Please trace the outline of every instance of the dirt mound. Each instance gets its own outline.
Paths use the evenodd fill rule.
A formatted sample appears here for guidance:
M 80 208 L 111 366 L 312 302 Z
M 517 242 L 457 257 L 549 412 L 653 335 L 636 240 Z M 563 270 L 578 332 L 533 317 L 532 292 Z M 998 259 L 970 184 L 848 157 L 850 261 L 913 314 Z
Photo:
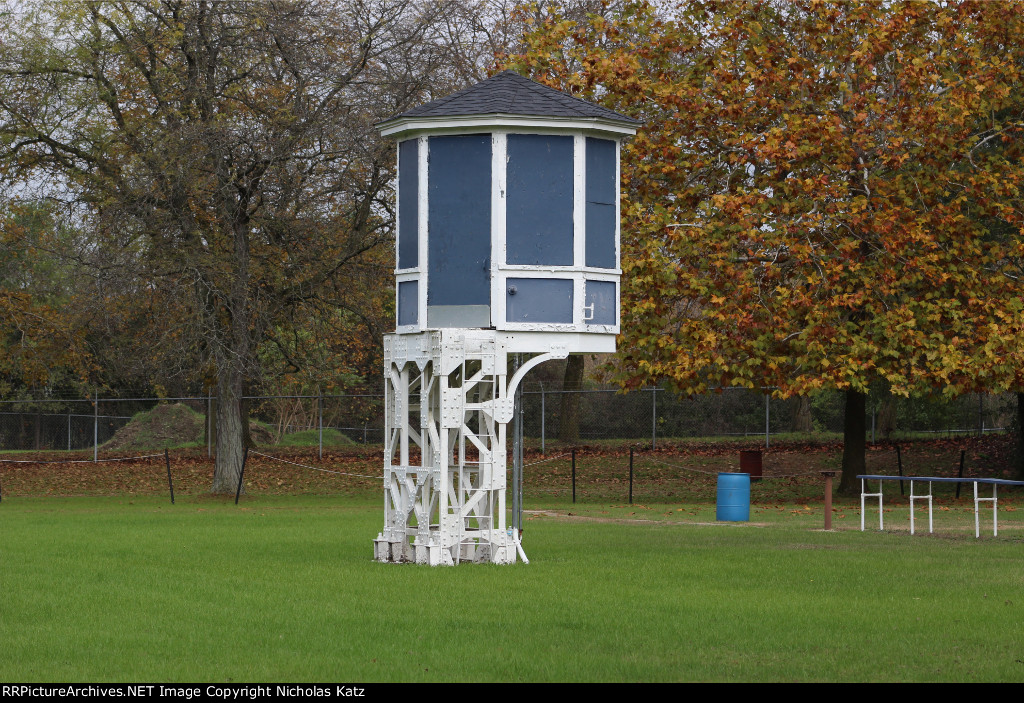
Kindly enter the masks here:
M 138 413 L 107 442 L 102 447 L 106 450 L 144 450 L 182 447 L 190 445 L 200 445 L 204 443 L 205 416 L 194 411 L 181 403 L 160 405 L 149 411 Z M 273 433 L 265 427 L 255 422 L 250 422 L 251 437 L 257 446 L 266 446 L 273 443 Z
M 136 414 L 128 424 L 118 430 L 110 440 L 102 446 L 105 450 L 133 450 L 169 448 L 200 443 L 203 439 L 205 416 L 195 412 L 183 404 L 177 403 L 156 406 L 152 410 Z
M 258 447 L 262 446 L 266 447 L 274 444 L 274 433 L 265 426 L 255 421 L 250 420 L 250 435 L 254 444 Z

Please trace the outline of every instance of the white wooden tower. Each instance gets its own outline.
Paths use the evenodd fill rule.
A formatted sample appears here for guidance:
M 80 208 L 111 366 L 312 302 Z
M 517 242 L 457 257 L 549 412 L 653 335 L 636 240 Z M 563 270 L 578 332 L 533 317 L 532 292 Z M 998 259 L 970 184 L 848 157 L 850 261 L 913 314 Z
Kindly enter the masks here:
M 576 353 L 613 352 L 619 327 L 619 140 L 636 132 L 638 121 L 507 72 L 378 124 L 382 134 L 398 140 L 398 207 L 395 333 L 385 336 L 385 525 L 373 545 L 377 561 L 450 565 L 465 561 L 509 564 L 525 557 L 518 529 L 508 524 L 506 499 L 507 429 L 513 415 L 515 392 L 526 373 L 542 362 Z

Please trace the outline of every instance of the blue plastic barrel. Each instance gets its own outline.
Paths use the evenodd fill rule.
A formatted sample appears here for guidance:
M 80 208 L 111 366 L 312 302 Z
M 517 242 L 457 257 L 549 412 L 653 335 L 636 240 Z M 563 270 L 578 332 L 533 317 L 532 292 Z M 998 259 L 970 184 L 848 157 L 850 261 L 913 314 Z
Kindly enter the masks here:
M 749 521 L 750 507 L 750 474 L 744 473 L 718 473 L 717 488 L 716 521 Z

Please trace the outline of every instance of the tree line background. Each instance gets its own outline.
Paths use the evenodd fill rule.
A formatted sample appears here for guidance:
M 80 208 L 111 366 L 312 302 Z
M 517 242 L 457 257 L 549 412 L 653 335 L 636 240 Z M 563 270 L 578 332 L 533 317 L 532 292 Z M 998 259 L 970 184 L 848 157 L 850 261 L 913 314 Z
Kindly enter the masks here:
M 1019 3 L 570 2 L 530 4 L 492 1 L 240 2 L 17 2 L 0 3 L 0 398 L 90 396 L 98 389 L 141 395 L 216 395 L 216 492 L 234 487 L 248 430 L 246 395 L 377 390 L 383 334 L 393 329 L 394 147 L 378 136 L 374 123 L 508 68 L 641 120 L 645 127 L 623 146 L 622 339 L 602 374 L 628 389 L 654 383 L 687 395 L 722 386 L 772 387 L 776 396 L 811 399 L 824 391 L 844 393 L 844 487 L 863 466 L 867 392 L 896 396 L 1014 392 L 1024 414 L 1022 269 L 1024 264 L 1021 140 L 1024 135 L 1024 7 Z M 564 388 L 580 387 L 585 369 L 575 357 L 565 368 Z

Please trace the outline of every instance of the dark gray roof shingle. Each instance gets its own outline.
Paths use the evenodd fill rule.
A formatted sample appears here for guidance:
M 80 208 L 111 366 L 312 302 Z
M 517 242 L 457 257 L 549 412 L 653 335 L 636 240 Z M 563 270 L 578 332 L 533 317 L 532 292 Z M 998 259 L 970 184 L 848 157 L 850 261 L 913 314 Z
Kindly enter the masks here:
M 639 121 L 614 111 L 569 95 L 526 78 L 508 69 L 481 82 L 445 97 L 430 102 L 390 118 L 387 122 L 403 118 L 421 118 L 491 114 L 507 114 L 550 117 L 602 119 L 639 125 Z

